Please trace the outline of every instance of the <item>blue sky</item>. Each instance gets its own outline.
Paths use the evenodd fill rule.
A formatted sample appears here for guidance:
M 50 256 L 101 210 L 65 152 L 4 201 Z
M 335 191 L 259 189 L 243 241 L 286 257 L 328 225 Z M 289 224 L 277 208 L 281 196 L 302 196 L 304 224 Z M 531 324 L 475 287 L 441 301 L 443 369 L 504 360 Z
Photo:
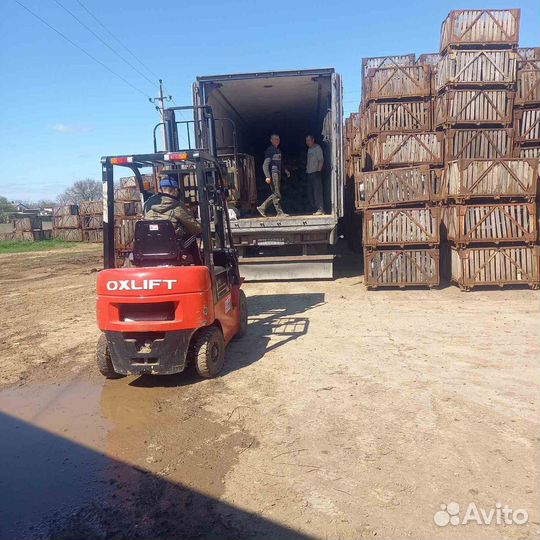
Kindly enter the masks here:
M 278 2 L 201 0 L 196 2 L 124 0 L 80 0 L 150 68 L 164 79 L 167 91 L 173 95 L 177 104 L 190 104 L 191 85 L 197 75 L 270 70 L 333 67 L 343 76 L 345 113 L 357 110 L 360 94 L 360 65 L 362 56 L 433 52 L 438 50 L 440 25 L 450 9 L 521 7 L 520 46 L 539 46 L 540 1 L 524 0 L 511 6 L 507 0 L 443 1 L 311 1 Z M 54 198 L 74 181 L 84 177 L 100 178 L 100 155 L 150 151 L 152 143 L 151 131 L 159 117 L 145 97 L 116 78 L 37 20 L 12 0 L 3 0 L 0 10 L 0 57 L 1 67 L 0 102 L 3 108 L 0 125 L 0 158 L 2 165 L 0 194 L 12 199 Z M 157 89 L 118 58 L 52 0 L 20 0 L 26 5 L 148 95 L 155 96 Z M 131 61 L 136 62 L 98 26 L 75 0 L 59 0 Z

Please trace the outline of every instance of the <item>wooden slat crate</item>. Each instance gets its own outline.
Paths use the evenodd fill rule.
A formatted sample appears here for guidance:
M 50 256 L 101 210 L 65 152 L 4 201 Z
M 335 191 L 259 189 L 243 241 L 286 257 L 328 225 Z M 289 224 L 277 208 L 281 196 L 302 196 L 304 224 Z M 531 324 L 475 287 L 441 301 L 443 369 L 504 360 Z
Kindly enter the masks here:
M 83 230 L 83 241 L 91 243 L 103 243 L 103 229 L 99 228 L 97 229 L 89 229 Z
M 422 164 L 439 165 L 443 163 L 443 133 L 426 132 L 426 133 L 394 134 L 380 134 L 374 141 L 372 158 L 375 167 L 403 167 L 409 165 L 418 165 Z
M 515 50 L 518 60 L 540 60 L 540 47 L 519 47 Z
M 434 126 L 439 127 L 447 127 L 453 125 L 474 125 L 487 124 L 503 126 L 509 126 L 512 122 L 514 92 L 506 90 L 460 89 L 446 91 L 435 99 Z
M 534 288 L 538 288 L 539 280 L 539 246 L 508 247 L 459 248 L 451 247 L 451 279 L 462 288 L 468 290 L 477 286 L 501 286 L 515 284 L 529 285 Z
M 449 199 L 461 201 L 477 198 L 521 197 L 531 200 L 536 196 L 538 177 L 538 160 L 510 158 L 510 159 L 476 160 L 460 160 L 449 162 L 446 166 L 445 171 L 444 188 Z
M 367 77 L 369 69 L 377 69 L 381 68 L 399 66 L 414 65 L 415 61 L 415 54 L 407 54 L 405 55 L 400 55 L 364 58 L 362 60 L 362 82 Z
M 448 161 L 460 159 L 491 159 L 509 157 L 511 156 L 513 136 L 513 130 L 509 129 L 450 129 L 446 131 L 445 142 L 445 160 Z
M 367 115 L 366 130 L 368 136 L 386 132 L 419 132 L 431 130 L 431 116 L 430 103 L 427 101 L 408 101 L 406 102 L 395 102 L 371 103 L 367 108 Z
M 370 69 L 367 76 L 364 81 L 364 89 L 363 96 L 366 101 L 385 99 L 396 99 L 416 97 L 429 97 L 431 92 L 431 70 L 429 65 L 423 64 L 413 65 L 386 67 Z
M 389 246 L 398 246 L 402 247 L 414 245 L 424 245 L 437 246 L 440 241 L 440 207 L 423 207 L 421 208 L 404 208 L 365 210 L 364 215 L 363 227 L 364 239 L 364 246 L 368 247 Z
M 79 213 L 82 217 L 84 215 L 88 215 L 103 214 L 103 200 L 98 200 L 96 201 L 84 201 L 79 204 Z
M 514 148 L 514 157 L 518 158 L 533 159 L 540 160 L 540 147 L 536 146 L 522 146 L 516 145 Z
M 101 229 L 103 226 L 103 214 L 97 214 L 93 215 L 81 215 L 81 225 L 83 230 L 92 229 Z
M 138 188 L 138 184 L 135 176 L 128 177 L 123 177 L 119 179 L 119 188 Z M 145 174 L 146 175 L 142 175 L 143 184 L 146 189 L 151 189 L 153 186 L 153 175 L 149 175 Z
M 63 215 L 61 216 L 57 216 L 53 217 L 52 222 L 53 229 L 81 228 L 80 215 Z
M 419 55 L 419 56 L 417 60 L 417 64 L 424 65 L 436 66 L 441 58 L 441 55 L 438 53 L 426 53 Z
M 515 104 L 519 106 L 536 105 L 540 104 L 540 60 L 533 60 L 531 61 L 522 61 L 518 62 L 516 91 Z
M 365 249 L 364 254 L 364 276 L 365 284 L 368 288 L 387 287 L 401 287 L 425 285 L 431 287 L 438 286 L 440 277 L 439 270 L 439 249 L 379 250 L 374 251 Z
M 540 143 L 540 108 L 531 109 L 516 110 L 514 115 L 515 131 L 516 129 L 515 139 L 516 143 L 520 144 L 525 143 Z
M 361 156 L 353 156 L 351 159 L 351 170 L 352 174 L 350 175 L 355 178 L 359 178 L 361 175 L 364 164 L 363 160 Z
M 39 216 L 27 216 L 29 217 L 20 218 L 13 220 L 13 227 L 18 231 L 31 231 L 35 229 L 42 229 L 42 218 Z
M 463 246 L 473 243 L 496 243 L 521 242 L 533 244 L 537 241 L 537 224 L 535 203 L 497 203 L 496 204 L 466 205 L 451 205 L 445 213 L 445 222 L 448 240 L 459 246 Z
M 115 202 L 115 211 L 114 209 L 115 216 L 136 216 L 142 214 L 142 205 L 139 199 L 136 201 L 119 201 Z M 103 201 L 89 201 L 81 202 L 79 208 L 79 214 L 81 217 L 86 216 L 102 216 L 103 212 Z
M 356 189 L 355 194 L 356 208 L 360 210 L 364 208 L 391 207 L 403 204 L 425 203 L 429 201 L 431 196 L 430 173 L 428 166 L 411 167 L 359 173 L 355 178 Z
M 126 218 L 124 219 L 118 219 L 115 228 L 115 248 L 120 251 L 130 251 L 132 250 L 135 233 L 135 224 L 138 219 L 132 219 Z
M 517 47 L 519 38 L 520 9 L 511 9 L 509 10 L 452 10 L 442 24 L 441 29 L 441 41 L 440 50 L 442 54 L 448 47 L 457 47 L 465 45 L 493 46 L 495 45 L 511 47 Z
M 78 206 L 76 205 L 60 205 L 62 206 L 57 206 L 53 207 L 52 211 L 54 217 L 57 217 L 71 215 L 77 215 L 78 213 Z
M 115 189 L 114 197 L 115 201 L 122 202 L 140 201 L 140 192 L 138 187 L 124 187 Z
M 351 151 L 353 156 L 357 156 L 361 155 L 362 151 L 362 138 L 361 134 L 358 132 L 354 135 L 353 139 Z
M 438 91 L 449 86 L 491 86 L 495 85 L 512 87 L 516 79 L 516 56 L 514 52 L 509 50 L 456 50 L 442 56 L 435 73 L 435 84 Z
M 82 233 L 82 229 L 78 228 L 53 228 L 52 233 L 52 237 L 60 239 L 64 241 L 71 242 L 82 242 L 83 240 Z

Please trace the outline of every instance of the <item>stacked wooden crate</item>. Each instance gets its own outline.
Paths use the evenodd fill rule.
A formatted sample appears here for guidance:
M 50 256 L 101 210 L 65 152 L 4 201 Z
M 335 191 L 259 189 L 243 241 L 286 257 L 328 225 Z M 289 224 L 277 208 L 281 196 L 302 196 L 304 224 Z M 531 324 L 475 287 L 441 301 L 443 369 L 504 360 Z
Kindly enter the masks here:
M 401 167 L 415 165 L 442 165 L 443 160 L 441 136 L 432 130 L 431 79 L 431 64 L 416 62 L 414 54 L 400 56 L 363 59 L 363 94 L 360 115 L 360 130 L 362 141 L 371 162 L 366 164 L 376 170 L 391 167 Z
M 16 219 L 12 221 L 13 231 L 10 235 L 6 235 L 6 239 L 29 241 L 39 241 L 49 239 L 51 238 L 51 230 L 44 230 L 42 217 L 37 215 L 30 215 Z
M 534 287 L 538 284 L 538 248 L 531 246 L 537 242 L 536 209 L 534 203 L 537 185 L 538 161 L 512 158 L 514 141 L 526 144 L 535 142 L 536 113 L 531 109 L 514 109 L 514 105 L 523 107 L 535 94 L 528 62 L 520 67 L 518 43 L 520 10 L 462 10 L 451 12 L 442 24 L 440 57 L 435 74 L 436 93 L 434 115 L 435 128 L 445 132 L 445 167 L 444 184 L 449 204 L 444 220 L 450 248 L 450 279 L 464 289 L 485 285 L 529 284 Z
M 125 177 L 119 179 L 119 185 L 115 192 L 115 248 L 118 257 L 127 257 L 132 250 L 135 233 L 135 225 L 136 221 L 142 218 L 142 209 L 141 194 L 135 177 Z M 150 188 L 154 177 L 147 175 L 143 175 L 143 181 L 146 188 Z
M 243 213 L 256 213 L 257 199 L 257 190 L 255 166 L 255 158 L 251 155 L 243 153 L 221 155 L 220 159 L 225 165 L 227 169 L 226 185 L 229 190 L 229 195 L 228 202 L 230 206 L 236 208 Z
M 540 48 L 517 48 L 517 78 L 514 117 L 515 141 L 514 153 L 515 157 L 540 158 Z
M 534 288 L 538 288 L 539 274 L 538 230 L 535 200 L 538 178 L 538 160 L 522 158 L 498 158 L 491 160 L 461 160 L 450 162 L 445 172 L 449 204 L 445 217 L 448 240 L 451 246 L 451 280 L 465 290 L 484 285 L 495 285 L 526 284 Z
M 103 201 L 99 200 L 100 201 L 89 201 L 81 202 L 79 206 L 79 211 L 83 237 L 83 241 L 93 243 L 101 243 L 103 240 Z
M 363 213 L 364 273 L 366 287 L 393 286 L 402 287 L 424 285 L 432 287 L 439 284 L 440 209 L 434 205 L 440 198 L 440 168 L 443 163 L 442 135 L 434 132 L 432 122 L 432 64 L 435 58 L 427 54 L 416 62 L 414 54 L 390 57 L 363 59 L 363 95 L 360 115 L 360 131 L 363 138 L 362 142 L 368 156 L 361 170 L 355 170 L 356 196 L 356 208 Z
M 392 286 L 400 287 L 426 285 L 432 287 L 439 284 L 439 253 L 441 208 L 431 204 L 433 197 L 431 176 L 432 172 L 427 164 L 413 167 L 393 168 L 361 173 L 356 180 L 357 199 L 357 208 L 363 212 L 364 276 L 365 285 L 369 288 Z
M 461 159 L 492 159 L 512 156 L 513 136 L 512 128 L 516 77 L 516 48 L 518 43 L 520 10 L 467 10 L 451 11 L 441 26 L 440 59 L 436 65 L 434 81 L 436 93 L 434 111 L 434 127 L 445 133 L 445 162 Z
M 77 205 L 63 205 L 59 206 L 53 207 L 52 230 L 52 237 L 60 239 L 69 242 L 83 242 L 83 237 L 81 223 Z
M 362 165 L 362 156 L 366 154 L 363 150 L 362 141 L 359 126 L 360 124 L 359 113 L 351 113 L 349 117 L 345 120 L 344 139 L 344 151 L 346 174 L 346 182 L 353 178 L 356 169 L 361 169 Z

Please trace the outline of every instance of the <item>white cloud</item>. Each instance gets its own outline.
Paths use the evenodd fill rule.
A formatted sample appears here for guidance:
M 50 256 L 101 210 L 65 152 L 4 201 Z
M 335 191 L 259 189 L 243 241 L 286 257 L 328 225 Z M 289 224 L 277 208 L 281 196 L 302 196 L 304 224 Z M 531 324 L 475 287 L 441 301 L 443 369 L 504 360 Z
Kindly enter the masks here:
M 73 125 L 62 123 L 57 123 L 51 128 L 55 131 L 61 133 L 87 133 L 93 130 L 90 126 L 78 125 Z

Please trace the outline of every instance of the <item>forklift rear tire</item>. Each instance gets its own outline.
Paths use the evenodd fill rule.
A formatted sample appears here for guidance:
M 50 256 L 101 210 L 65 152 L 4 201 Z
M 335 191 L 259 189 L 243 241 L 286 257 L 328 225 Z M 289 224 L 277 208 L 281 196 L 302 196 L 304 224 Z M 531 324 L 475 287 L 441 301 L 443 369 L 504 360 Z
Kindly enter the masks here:
M 197 372 L 201 377 L 210 378 L 217 376 L 223 368 L 225 352 L 224 339 L 221 330 L 215 326 L 204 329 L 196 336 L 192 351 L 194 362 Z
M 107 339 L 105 334 L 101 334 L 97 343 L 96 356 L 97 363 L 100 373 L 108 379 L 117 379 L 126 376 L 115 372 L 110 355 Z
M 241 338 L 245 336 L 247 332 L 248 322 L 248 316 L 247 299 L 245 294 L 243 290 L 240 290 L 239 295 L 239 307 L 240 327 L 235 337 L 237 338 Z

